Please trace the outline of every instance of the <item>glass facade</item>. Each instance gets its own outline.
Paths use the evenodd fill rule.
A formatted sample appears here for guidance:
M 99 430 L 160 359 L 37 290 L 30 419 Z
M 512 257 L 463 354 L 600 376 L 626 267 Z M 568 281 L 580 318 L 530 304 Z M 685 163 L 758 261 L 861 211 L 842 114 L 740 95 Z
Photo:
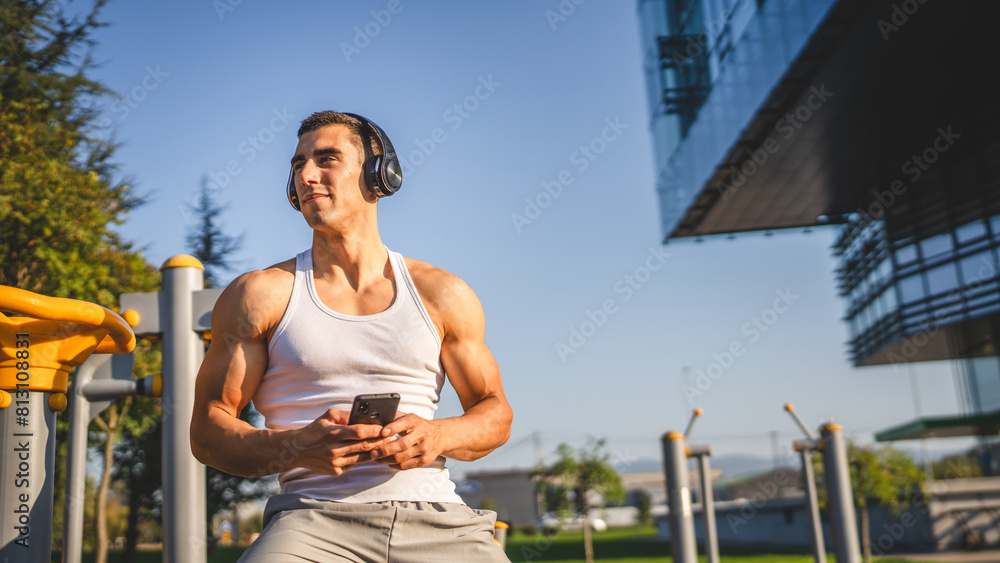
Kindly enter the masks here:
M 660 213 L 664 237 L 670 236 L 740 132 L 746 127 L 835 1 L 826 0 L 639 0 L 639 6 L 648 102 L 651 111 Z
M 857 365 L 953 359 L 969 413 L 1000 412 L 1000 142 L 1000 116 L 980 64 L 965 55 L 993 50 L 991 22 L 1000 16 L 1000 2 L 921 3 L 921 17 L 890 38 L 871 23 L 892 12 L 893 2 L 851 2 L 840 0 L 638 0 L 661 223 L 665 238 L 843 222 L 833 251 L 838 260 L 836 275 L 849 327 L 851 360 Z M 783 119 L 807 107 L 818 110 L 813 120 L 806 114 L 788 142 L 766 144 Z M 829 86 L 832 101 L 820 111 L 805 96 L 814 88 Z M 737 189 L 716 190 L 727 181 Z
M 854 363 L 861 364 L 888 345 L 920 332 L 935 332 L 948 325 L 1000 313 L 1000 233 L 994 230 L 993 225 L 1000 225 L 1000 213 L 991 217 L 971 218 L 949 230 L 932 234 L 916 234 L 894 241 L 884 220 L 848 222 L 843 228 L 833 251 L 840 258 L 837 270 L 838 287 L 846 302 L 845 318 L 850 328 L 851 350 Z M 950 350 L 951 357 L 965 355 L 956 350 Z

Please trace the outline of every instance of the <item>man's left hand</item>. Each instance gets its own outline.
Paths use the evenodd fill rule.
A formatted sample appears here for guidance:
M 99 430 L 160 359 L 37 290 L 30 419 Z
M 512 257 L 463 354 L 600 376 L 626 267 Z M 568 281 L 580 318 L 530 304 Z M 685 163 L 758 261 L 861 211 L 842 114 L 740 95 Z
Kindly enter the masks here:
M 370 452 L 373 462 L 388 465 L 394 468 L 402 470 L 427 466 L 433 463 L 445 451 L 441 445 L 441 438 L 438 421 L 424 419 L 414 414 L 405 414 L 384 427 L 381 436 L 385 438 L 396 435 L 400 435 L 396 440 L 380 446 Z

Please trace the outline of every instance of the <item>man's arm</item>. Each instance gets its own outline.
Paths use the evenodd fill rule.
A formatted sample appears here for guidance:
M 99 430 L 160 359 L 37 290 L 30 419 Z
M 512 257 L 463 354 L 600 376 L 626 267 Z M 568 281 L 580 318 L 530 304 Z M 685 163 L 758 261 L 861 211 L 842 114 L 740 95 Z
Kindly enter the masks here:
M 507 441 L 512 420 L 512 411 L 505 397 L 499 368 L 485 341 L 485 317 L 480 301 L 464 281 L 446 272 L 425 265 L 411 269 L 416 282 L 418 277 L 426 283 L 417 282 L 429 312 L 443 334 L 441 360 L 449 380 L 457 393 L 465 413 L 460 416 L 429 421 L 413 414 L 404 415 L 383 428 L 382 436 L 386 438 L 399 434 L 400 438 L 377 448 L 370 454 L 380 462 L 404 469 L 429 465 L 441 456 L 468 462 L 483 457 Z
M 199 461 L 228 473 L 241 476 L 261 476 L 303 466 L 319 473 L 339 475 L 355 463 L 369 459 L 368 451 L 379 444 L 377 427 L 345 426 L 349 412 L 331 409 L 304 428 L 285 431 L 258 429 L 238 418 L 239 413 L 251 400 L 266 370 L 268 335 L 280 320 L 288 301 L 292 283 L 287 271 L 279 267 L 262 271 L 250 272 L 234 280 L 218 299 L 212 314 L 212 340 L 196 380 L 194 412 L 191 423 L 192 452 Z

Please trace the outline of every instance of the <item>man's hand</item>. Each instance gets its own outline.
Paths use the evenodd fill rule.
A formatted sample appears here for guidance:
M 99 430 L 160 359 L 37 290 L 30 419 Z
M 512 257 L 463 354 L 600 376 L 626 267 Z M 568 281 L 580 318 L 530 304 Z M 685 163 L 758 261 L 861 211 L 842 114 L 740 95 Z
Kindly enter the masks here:
M 428 420 L 414 414 L 405 414 L 382 428 L 380 436 L 384 442 L 371 450 L 370 456 L 374 462 L 402 470 L 428 466 L 437 460 L 445 450 L 442 444 L 442 433 L 440 429 L 440 421 Z M 398 438 L 392 438 L 398 434 Z
M 371 460 L 370 451 L 391 441 L 393 438 L 383 438 L 383 427 L 375 425 L 358 424 L 347 426 L 350 412 L 331 408 L 307 426 L 289 431 L 294 433 L 291 443 L 299 452 L 295 460 L 294 466 L 306 468 L 320 474 L 341 475 L 357 463 Z

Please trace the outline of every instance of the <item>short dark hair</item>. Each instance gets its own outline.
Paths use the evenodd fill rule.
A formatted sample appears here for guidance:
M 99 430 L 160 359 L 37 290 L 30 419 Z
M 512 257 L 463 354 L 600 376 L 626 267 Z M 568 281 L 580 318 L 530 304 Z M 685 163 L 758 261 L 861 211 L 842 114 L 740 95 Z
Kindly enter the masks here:
M 296 136 L 300 138 L 303 134 L 325 126 L 337 124 L 347 126 L 353 133 L 351 142 L 361 155 L 361 162 L 365 162 L 370 156 L 382 154 L 381 148 L 368 132 L 364 123 L 357 118 L 347 114 L 330 110 L 313 113 L 302 121 Z

